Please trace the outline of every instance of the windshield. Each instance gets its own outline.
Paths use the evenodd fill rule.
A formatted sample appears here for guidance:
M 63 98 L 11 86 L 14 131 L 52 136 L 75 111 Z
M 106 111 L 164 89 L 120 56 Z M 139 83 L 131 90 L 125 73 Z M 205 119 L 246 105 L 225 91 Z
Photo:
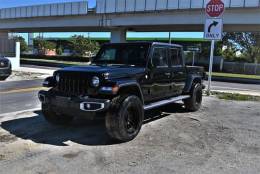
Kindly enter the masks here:
M 142 66 L 142 67 L 146 66 L 146 62 L 149 46 L 150 45 L 143 45 L 139 44 L 135 45 L 130 45 L 124 44 L 126 45 L 109 45 L 102 47 L 102 48 L 93 61 L 93 63 L 100 64 L 120 64 L 127 65 Z

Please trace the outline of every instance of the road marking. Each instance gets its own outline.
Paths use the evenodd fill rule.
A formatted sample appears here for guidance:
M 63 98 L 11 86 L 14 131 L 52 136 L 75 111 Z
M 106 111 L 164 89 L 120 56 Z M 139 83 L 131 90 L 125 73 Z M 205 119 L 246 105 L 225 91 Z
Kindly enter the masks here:
M 260 92 L 260 91 L 256 90 L 249 89 L 239 88 L 226 87 L 220 86 L 212 86 L 212 88 L 219 88 L 229 90 L 238 90 L 249 91 L 256 92 Z
M 0 94 L 6 94 L 17 93 L 28 92 L 37 91 L 47 89 L 49 88 L 44 87 L 32 87 L 30 88 L 16 89 L 9 90 L 5 91 L 1 91 Z

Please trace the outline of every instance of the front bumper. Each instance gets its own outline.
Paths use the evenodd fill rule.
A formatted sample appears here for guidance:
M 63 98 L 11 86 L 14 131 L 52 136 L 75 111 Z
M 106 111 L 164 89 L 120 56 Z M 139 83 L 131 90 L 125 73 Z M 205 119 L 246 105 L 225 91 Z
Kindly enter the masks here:
M 104 99 L 99 99 L 83 97 L 82 98 L 78 97 L 68 97 L 58 96 L 49 91 L 40 91 L 38 95 L 39 99 L 43 104 L 47 104 L 50 107 L 57 112 L 70 115 L 77 115 L 82 116 L 88 114 L 93 114 L 91 115 L 105 111 L 110 107 L 110 100 Z

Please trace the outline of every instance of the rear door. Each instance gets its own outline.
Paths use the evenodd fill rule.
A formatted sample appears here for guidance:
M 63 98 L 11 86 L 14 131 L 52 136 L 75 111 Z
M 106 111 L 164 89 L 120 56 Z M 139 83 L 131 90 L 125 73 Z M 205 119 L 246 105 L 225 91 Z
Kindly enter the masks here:
M 171 71 L 172 76 L 171 79 L 172 87 L 171 94 L 174 96 L 182 94 L 182 92 L 184 88 L 186 80 L 186 69 L 184 65 L 183 59 L 182 48 L 180 47 L 171 47 L 169 52 L 170 57 Z

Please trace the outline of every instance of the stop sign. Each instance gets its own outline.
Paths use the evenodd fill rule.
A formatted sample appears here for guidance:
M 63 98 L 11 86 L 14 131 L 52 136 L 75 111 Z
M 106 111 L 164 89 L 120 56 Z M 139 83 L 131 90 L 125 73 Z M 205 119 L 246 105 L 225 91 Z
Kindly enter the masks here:
M 220 0 L 210 0 L 210 1 L 206 6 L 206 13 L 211 17 L 218 17 L 222 15 L 225 9 L 225 7 L 224 3 Z

